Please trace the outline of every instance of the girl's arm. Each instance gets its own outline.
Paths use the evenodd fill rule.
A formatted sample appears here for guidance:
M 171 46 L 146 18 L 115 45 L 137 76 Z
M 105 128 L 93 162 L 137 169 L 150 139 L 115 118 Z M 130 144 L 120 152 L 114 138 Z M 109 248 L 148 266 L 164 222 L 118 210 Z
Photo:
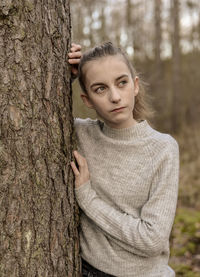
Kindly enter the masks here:
M 150 193 L 149 199 L 142 208 L 139 218 L 134 218 L 132 215 L 124 213 L 116 209 L 101 199 L 93 189 L 89 180 L 84 183 L 80 184 L 77 183 L 75 190 L 77 200 L 79 205 L 88 217 L 94 221 L 107 235 L 112 237 L 119 242 L 119 244 L 126 245 L 131 249 L 134 254 L 146 257 L 159 255 L 164 251 L 170 234 L 174 218 L 176 207 L 178 191 L 179 163 L 179 153 L 178 146 L 175 140 L 172 140 L 166 148 L 167 158 L 165 159 L 154 177 Z M 84 172 L 84 168 L 88 171 L 87 166 L 82 163 L 80 171 Z

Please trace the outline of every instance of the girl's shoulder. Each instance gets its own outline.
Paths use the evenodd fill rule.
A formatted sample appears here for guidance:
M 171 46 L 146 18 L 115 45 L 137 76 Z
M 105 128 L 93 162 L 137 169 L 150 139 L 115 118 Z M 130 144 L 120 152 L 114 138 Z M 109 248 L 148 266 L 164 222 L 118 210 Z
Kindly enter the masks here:
M 153 131 L 151 136 L 151 140 L 154 146 L 161 152 L 176 153 L 176 155 L 179 151 L 179 146 L 177 140 L 171 135 L 167 133 L 163 133 L 158 131 L 154 129 L 152 129 Z

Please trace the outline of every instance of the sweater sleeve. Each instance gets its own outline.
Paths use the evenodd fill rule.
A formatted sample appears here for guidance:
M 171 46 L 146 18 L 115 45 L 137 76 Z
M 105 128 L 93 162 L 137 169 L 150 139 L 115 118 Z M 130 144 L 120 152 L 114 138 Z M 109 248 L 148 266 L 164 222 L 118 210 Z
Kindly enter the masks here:
M 146 257 L 159 255 L 165 250 L 166 240 L 169 240 L 171 230 L 174 219 L 176 207 L 178 191 L 179 167 L 179 152 L 178 145 L 174 139 L 165 153 L 167 153 L 161 164 L 155 174 L 149 194 L 149 198 L 141 210 L 140 217 L 135 218 L 131 215 L 118 210 L 117 210 L 100 198 L 92 187 L 90 181 L 75 189 L 76 197 L 79 205 L 88 217 L 110 237 L 111 236 L 120 243 L 131 248 L 133 253 Z

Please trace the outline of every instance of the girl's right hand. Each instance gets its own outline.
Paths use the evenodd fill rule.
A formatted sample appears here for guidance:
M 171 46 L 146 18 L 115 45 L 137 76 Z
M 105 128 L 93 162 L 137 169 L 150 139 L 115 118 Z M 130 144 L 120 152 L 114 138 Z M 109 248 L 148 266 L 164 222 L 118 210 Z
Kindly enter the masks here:
M 78 188 L 82 185 L 90 180 L 90 176 L 87 162 L 85 158 L 77 151 L 74 151 L 73 153 L 77 163 L 77 166 L 74 161 L 71 162 L 71 166 L 75 176 L 75 187 Z
M 75 78 L 77 77 L 78 73 L 78 67 L 80 60 L 82 56 L 81 47 L 81 45 L 73 43 L 72 44 L 70 50 L 70 52 L 68 54 L 68 61 L 72 66 L 71 68 L 72 78 L 76 79 Z

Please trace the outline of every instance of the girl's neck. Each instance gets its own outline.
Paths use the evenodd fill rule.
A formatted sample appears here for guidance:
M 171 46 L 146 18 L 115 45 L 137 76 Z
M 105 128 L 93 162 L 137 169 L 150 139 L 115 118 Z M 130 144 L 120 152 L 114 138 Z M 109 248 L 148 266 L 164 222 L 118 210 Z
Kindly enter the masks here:
M 132 127 L 138 123 L 138 121 L 137 121 L 133 118 L 128 122 L 127 122 L 119 124 L 115 124 L 108 122 L 105 121 L 105 124 L 110 128 L 115 129 L 119 129 L 117 130 L 122 129 L 124 129 Z
M 102 123 L 102 131 L 107 137 L 112 138 L 118 140 L 126 140 L 126 141 L 138 138 L 142 139 L 143 138 L 150 134 L 152 132 L 152 128 L 151 127 L 146 120 L 142 120 L 144 121 L 138 122 L 130 127 L 124 128 L 113 128 L 106 124 L 107 123 Z

